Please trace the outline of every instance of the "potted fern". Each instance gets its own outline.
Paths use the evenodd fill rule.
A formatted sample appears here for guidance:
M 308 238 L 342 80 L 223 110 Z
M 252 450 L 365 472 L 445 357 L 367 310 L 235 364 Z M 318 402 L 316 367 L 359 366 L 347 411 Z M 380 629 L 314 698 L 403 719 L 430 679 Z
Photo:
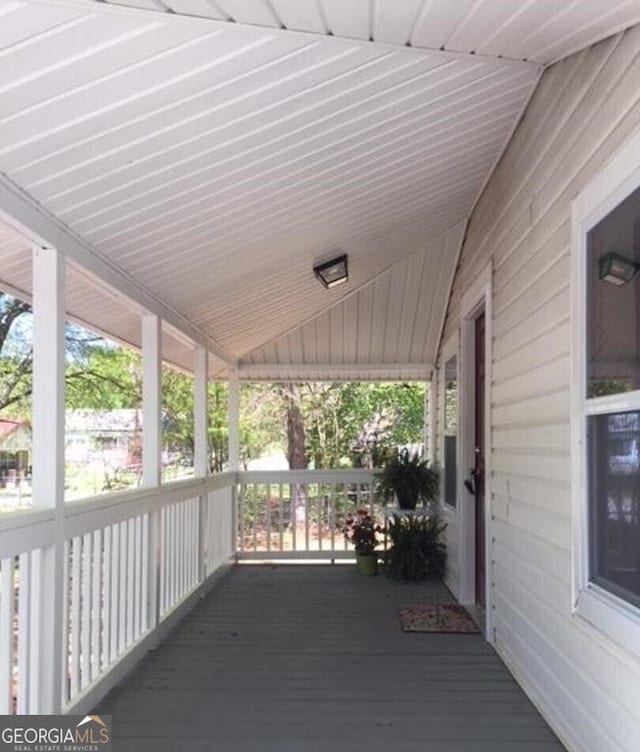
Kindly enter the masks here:
M 408 448 L 403 448 L 386 461 L 378 477 L 381 490 L 387 500 L 396 497 L 399 508 L 403 510 L 414 510 L 419 502 L 423 503 L 432 501 L 437 498 L 439 488 L 437 472 L 419 452 L 411 452 Z
M 442 536 L 447 525 L 436 516 L 422 517 L 406 516 L 402 517 L 395 515 L 388 525 L 387 534 L 390 546 L 385 553 L 385 572 L 389 577 L 404 581 L 420 581 L 433 574 L 443 574 L 446 557 L 446 547 Z

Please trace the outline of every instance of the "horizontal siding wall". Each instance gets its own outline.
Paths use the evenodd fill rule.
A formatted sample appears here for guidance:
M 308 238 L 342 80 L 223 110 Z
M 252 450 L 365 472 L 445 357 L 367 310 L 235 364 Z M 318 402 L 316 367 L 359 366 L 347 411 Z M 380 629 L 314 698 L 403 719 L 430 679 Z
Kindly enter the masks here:
M 635 28 L 557 63 L 545 73 L 521 123 L 475 209 L 452 290 L 443 339 L 447 341 L 459 325 L 460 299 L 490 259 L 493 266 L 493 327 L 491 408 L 492 536 L 493 629 L 497 649 L 570 749 L 581 752 L 631 752 L 640 748 L 640 663 L 571 614 L 570 382 L 570 204 L 583 187 L 640 126 L 640 28 Z

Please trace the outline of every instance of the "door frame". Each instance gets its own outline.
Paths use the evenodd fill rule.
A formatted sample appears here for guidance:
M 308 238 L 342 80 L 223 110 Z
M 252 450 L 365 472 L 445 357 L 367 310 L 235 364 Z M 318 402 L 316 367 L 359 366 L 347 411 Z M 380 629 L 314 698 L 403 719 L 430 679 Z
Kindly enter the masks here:
M 460 567 L 460 586 L 459 601 L 464 604 L 476 604 L 475 586 L 476 564 L 475 535 L 475 506 L 471 504 L 464 482 L 475 462 L 475 320 L 484 309 L 485 316 L 485 490 L 485 618 L 484 631 L 486 640 L 493 643 L 492 618 L 492 544 L 493 530 L 491 522 L 492 495 L 491 470 L 491 446 L 492 314 L 492 266 L 490 260 L 461 299 L 460 315 L 460 387 L 459 400 L 460 418 L 458 487 L 460 491 L 460 501 L 458 508 Z

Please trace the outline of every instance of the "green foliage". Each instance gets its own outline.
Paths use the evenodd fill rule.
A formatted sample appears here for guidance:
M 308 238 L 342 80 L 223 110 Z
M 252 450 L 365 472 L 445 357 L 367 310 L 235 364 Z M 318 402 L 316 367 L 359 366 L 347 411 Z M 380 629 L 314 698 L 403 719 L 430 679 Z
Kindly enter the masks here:
M 210 382 L 208 386 L 208 410 L 209 414 L 208 427 L 208 439 L 210 462 L 210 468 L 212 472 L 221 472 L 228 460 L 229 420 L 229 391 L 227 383 L 219 382 Z
M 442 534 L 447 526 L 437 517 L 395 516 L 388 526 L 387 535 L 391 545 L 385 555 L 385 572 L 392 578 L 404 581 L 419 581 L 433 574 L 442 574 L 446 557 L 446 547 L 442 540 Z
M 0 410 L 4 416 L 19 418 L 29 411 L 29 400 L 32 389 L 32 356 L 31 341 L 32 311 L 30 305 L 4 293 L 0 293 Z
M 240 392 L 240 437 L 241 461 L 245 467 L 249 460 L 258 458 L 270 452 L 286 450 L 286 421 L 285 416 L 286 410 L 284 400 L 279 385 L 260 383 L 250 384 L 242 384 Z
M 422 441 L 425 384 L 353 382 L 341 383 L 307 382 L 300 385 L 300 408 L 304 419 L 307 456 L 308 464 L 317 469 L 346 466 L 373 467 L 377 465 L 384 452 L 399 445 Z
M 175 452 L 180 452 L 192 458 L 194 443 L 194 381 L 192 376 L 179 372 L 163 365 L 161 377 L 162 407 L 162 424 L 163 446 Z
M 4 356 L 0 358 L 0 413 L 7 418 L 19 418 L 28 417 L 30 410 L 30 399 L 32 391 L 32 379 L 31 356 L 25 359 L 14 356 Z
M 588 393 L 588 398 L 591 398 L 614 395 L 631 391 L 635 388 L 629 380 L 607 380 L 597 381 L 593 380 L 588 383 L 587 389 Z
M 399 445 L 422 441 L 425 384 L 350 382 L 346 383 L 304 382 L 287 389 L 285 384 L 243 384 L 241 390 L 241 459 L 245 463 L 268 452 L 279 451 L 289 455 L 292 449 L 287 442 L 287 408 L 294 399 L 304 424 L 304 447 L 307 466 L 319 469 L 342 467 L 373 467 L 380 464 L 383 454 Z
M 414 509 L 418 502 L 427 502 L 436 498 L 438 493 L 438 473 L 418 452 L 412 452 L 405 448 L 393 454 L 387 459 L 379 476 L 380 487 L 386 499 L 390 499 L 395 494 L 401 509 Z
M 127 349 L 116 346 L 103 340 L 92 340 L 82 345 L 76 340 L 71 352 L 67 345 L 66 390 L 66 404 L 68 408 L 106 410 L 141 408 L 142 403 L 142 362 L 139 354 Z

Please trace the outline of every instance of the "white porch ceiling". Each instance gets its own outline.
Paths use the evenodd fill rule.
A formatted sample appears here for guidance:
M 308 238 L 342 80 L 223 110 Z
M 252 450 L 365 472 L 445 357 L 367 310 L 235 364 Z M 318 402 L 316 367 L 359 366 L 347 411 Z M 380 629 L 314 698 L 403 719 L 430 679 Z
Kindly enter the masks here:
M 531 94 L 544 63 L 640 20 L 640 0 L 612 4 L 598 0 L 567 3 L 560 12 L 555 1 L 392 2 L 273 0 L 138 0 L 148 11 L 87 0 L 0 0 L 0 171 L 72 238 L 193 324 L 234 359 L 282 365 L 279 348 L 268 346 L 301 325 L 304 338 L 328 330 L 344 295 L 363 289 L 344 303 L 343 315 L 350 316 L 355 302 L 380 320 L 385 296 L 375 292 L 394 268 L 439 255 L 439 274 L 424 274 L 415 306 L 431 306 L 433 321 L 441 320 L 446 302 L 437 279 L 450 277 L 456 257 L 444 240 L 445 234 L 465 221 Z M 345 326 L 341 363 L 377 362 L 424 364 L 434 359 L 437 342 L 430 323 L 409 348 L 388 346 L 375 335 L 355 339 Z M 75 315 L 121 337 L 125 324 L 113 301 L 100 307 L 87 290 L 77 296 Z M 313 278 L 311 265 L 337 251 L 350 254 L 350 286 L 326 292 Z M 29 269 L 14 262 L 1 266 L 0 277 L 7 285 L 28 286 Z M 289 362 L 301 361 L 289 337 Z

